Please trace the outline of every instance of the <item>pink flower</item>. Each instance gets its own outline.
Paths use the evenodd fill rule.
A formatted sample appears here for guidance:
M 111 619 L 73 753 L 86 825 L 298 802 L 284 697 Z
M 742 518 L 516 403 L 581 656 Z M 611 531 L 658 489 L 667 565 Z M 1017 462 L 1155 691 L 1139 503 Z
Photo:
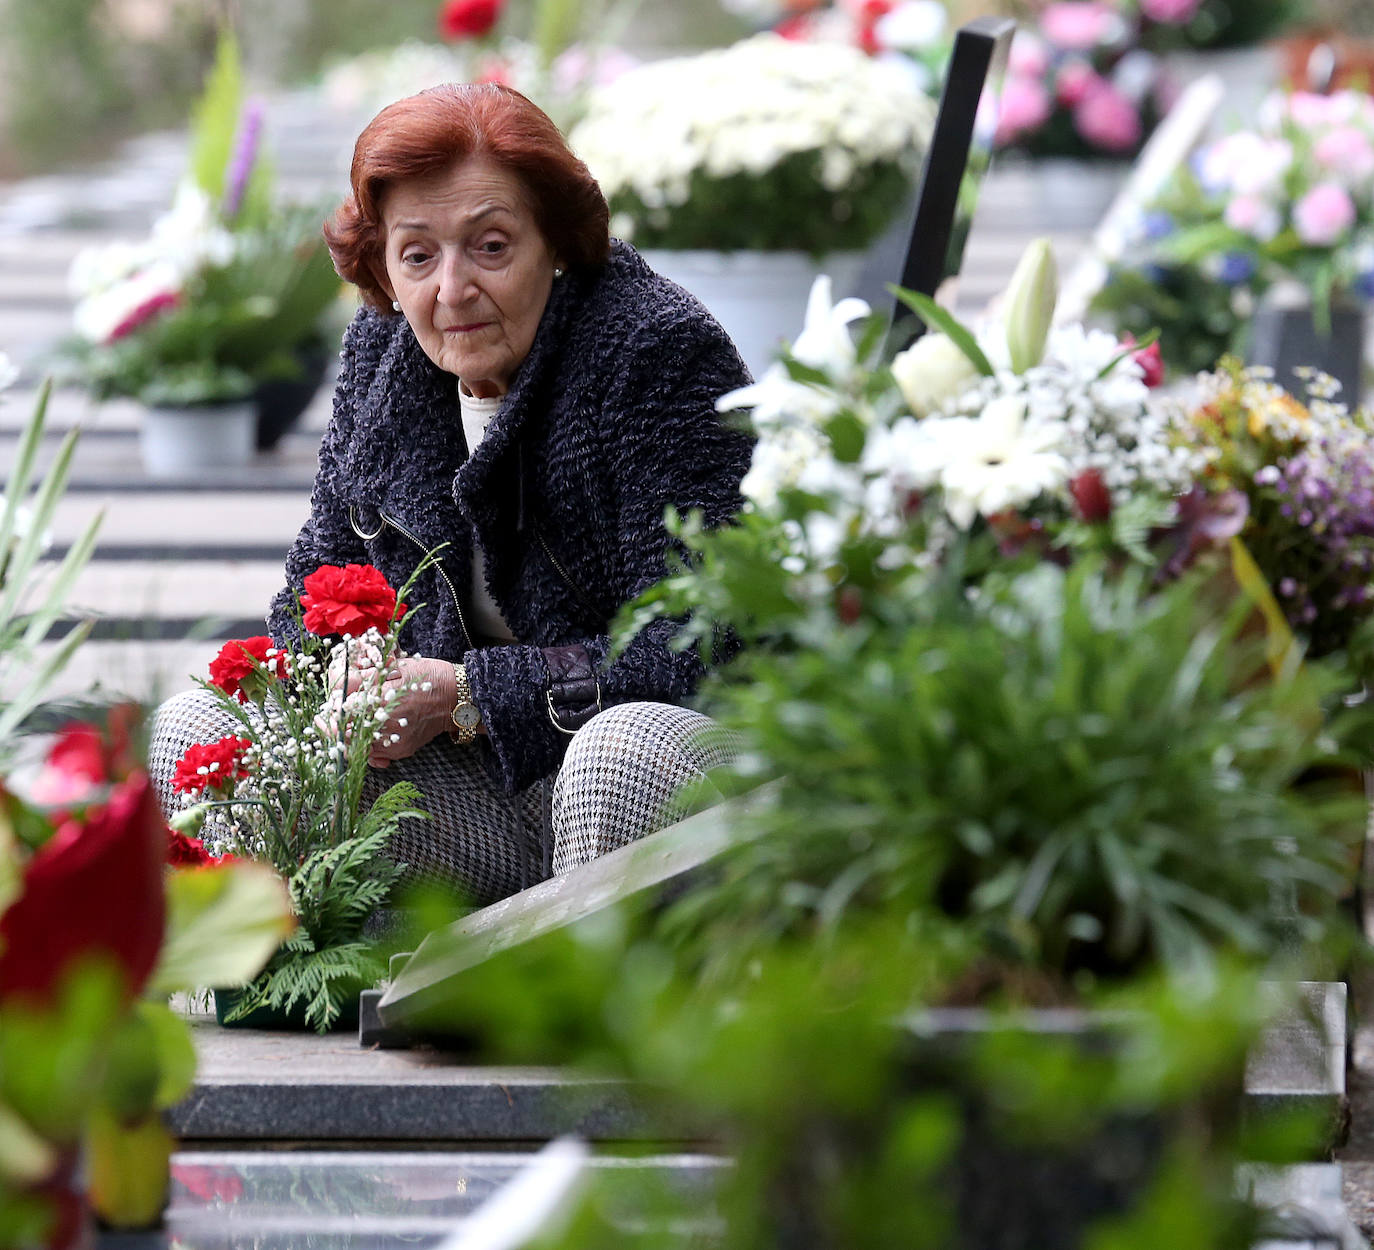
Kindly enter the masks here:
M 1313 155 L 1317 162 L 1351 182 L 1365 182 L 1374 172 L 1374 147 L 1363 130 L 1353 126 L 1340 126 L 1321 136 L 1313 146 Z
M 1107 5 L 1086 0 L 1060 0 L 1048 5 L 1041 13 L 1040 23 L 1043 34 L 1050 43 L 1065 49 L 1084 51 L 1112 42 L 1121 37 L 1124 30 L 1121 20 Z
M 1148 346 L 1132 353 L 1131 359 L 1142 368 L 1142 381 L 1147 388 L 1154 389 L 1162 384 L 1165 372 L 1160 341 L 1156 340 Z
M 1333 98 L 1310 92 L 1295 92 L 1288 99 L 1288 111 L 1292 120 L 1300 129 L 1311 129 L 1331 125 L 1343 119 L 1336 116 L 1333 107 Z
M 1030 78 L 1041 78 L 1049 69 L 1049 58 L 1044 42 L 1032 32 L 1021 28 L 1016 33 L 1009 55 L 1008 72 L 1014 76 Z
M 1355 206 L 1348 192 L 1337 183 L 1327 182 L 1316 185 L 1300 198 L 1293 209 L 1294 226 L 1301 241 L 1311 246 L 1329 246 L 1343 236 L 1355 222 L 1356 214 Z
M 1022 134 L 1036 129 L 1045 123 L 1051 114 L 1052 102 L 1048 92 L 1042 84 L 1035 80 L 1009 75 L 1003 89 L 996 138 L 997 143 L 1005 144 L 1013 141 Z
M 1201 6 L 1201 0 L 1140 0 L 1140 9 L 1143 15 L 1152 21 L 1170 24 L 1183 24 L 1191 20 Z
M 1231 228 L 1261 241 L 1269 241 L 1277 235 L 1282 224 L 1281 215 L 1275 206 L 1260 197 L 1251 195 L 1237 195 L 1228 202 L 1223 214 L 1224 221 Z
M 180 298 L 179 293 L 175 291 L 163 291 L 154 294 L 140 302 L 117 323 L 106 338 L 106 343 L 112 343 L 122 338 L 153 319 L 160 313 L 176 306 Z
M 1058 102 L 1071 109 L 1081 102 L 1083 98 L 1098 87 L 1104 85 L 1104 81 L 1086 60 L 1074 58 L 1066 61 L 1059 70 L 1055 82 L 1055 91 Z
M 1131 100 L 1109 83 L 1103 82 L 1098 89 L 1089 92 L 1073 110 L 1073 119 L 1075 127 L 1083 138 L 1092 145 L 1109 152 L 1126 153 L 1135 149 L 1141 141 L 1143 129 L 1139 112 Z

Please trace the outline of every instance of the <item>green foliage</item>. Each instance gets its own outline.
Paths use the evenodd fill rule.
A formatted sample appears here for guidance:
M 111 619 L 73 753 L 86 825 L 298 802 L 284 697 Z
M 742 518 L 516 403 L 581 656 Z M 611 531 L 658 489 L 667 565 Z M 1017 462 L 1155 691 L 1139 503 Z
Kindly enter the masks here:
M 76 625 L 61 642 L 44 654 L 38 652 L 53 624 L 64 615 L 66 601 L 74 581 L 89 560 L 104 511 L 91 520 L 54 571 L 40 564 L 45 538 L 66 487 L 78 435 L 73 429 L 64 436 L 50 464 L 35 485 L 36 462 L 45 430 L 50 384 L 43 384 L 33 414 L 22 432 L 0 512 L 0 692 L 0 765 L 4 765 L 13 750 L 15 732 L 46 695 L 52 681 L 91 630 L 89 621 Z
M 1362 829 L 1362 794 L 1338 771 L 1329 786 L 1295 785 L 1322 764 L 1355 767 L 1370 742 L 1367 716 L 1336 710 L 1324 727 L 1315 710 L 1338 703 L 1341 676 L 1308 666 L 1274 681 L 1256 680 L 1262 659 L 1240 634 L 1244 608 L 1220 616 L 1196 579 L 1153 590 L 1142 573 L 1111 577 L 1085 561 L 1066 573 L 1050 565 L 1003 581 L 988 578 L 976 598 L 931 587 L 887 599 L 851 626 L 804 616 L 792 635 L 800 645 L 748 652 L 709 689 L 706 707 L 747 743 L 734 786 L 779 777 L 779 798 L 759 817 L 767 834 L 733 853 L 716 888 L 687 895 L 669 914 L 704 959 L 739 961 L 785 932 L 828 932 L 850 914 L 894 907 L 918 917 L 932 909 L 962 922 L 993 957 L 1070 976 L 1082 970 L 1115 978 L 1158 963 L 1181 972 L 1231 948 L 1263 962 L 1296 932 L 1315 944 L 1339 925 L 1334 902 L 1346 890 L 1349 851 Z M 1290 889 L 1303 903 L 1295 916 L 1274 905 Z
M 375 943 L 359 938 L 366 918 L 385 902 L 402 869 L 382 856 L 401 814 L 408 812 L 420 795 L 410 783 L 396 783 L 376 803 L 365 821 L 366 831 L 331 848 L 323 849 L 308 857 L 288 883 L 300 927 L 279 949 L 227 1018 L 240 1020 L 261 1007 L 290 1014 L 300 1003 L 307 1023 L 323 1034 L 334 1024 L 345 1004 L 384 975 L 387 962 Z
M 718 178 L 699 168 L 691 172 L 686 202 L 671 208 L 647 207 L 631 189 L 611 195 L 611 214 L 626 213 L 634 220 L 633 241 L 638 248 L 704 249 L 725 251 L 786 249 L 803 251 L 818 257 L 832 252 L 866 247 L 887 226 L 909 193 L 910 174 L 898 160 L 858 167 L 845 186 L 831 191 L 821 180 L 822 155 L 818 152 L 791 153 L 762 174 L 740 173 Z

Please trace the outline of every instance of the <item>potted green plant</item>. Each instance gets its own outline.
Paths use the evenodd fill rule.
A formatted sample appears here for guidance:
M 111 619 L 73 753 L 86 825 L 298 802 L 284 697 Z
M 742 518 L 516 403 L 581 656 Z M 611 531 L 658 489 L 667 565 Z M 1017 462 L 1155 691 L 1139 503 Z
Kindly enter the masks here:
M 842 294 L 858 279 L 866 249 L 904 204 L 930 135 L 935 107 L 902 68 L 870 59 L 856 48 L 793 42 L 765 33 L 723 49 L 647 63 L 592 91 L 586 115 L 570 134 L 570 142 L 601 183 L 612 211 L 612 232 L 643 250 L 650 265 L 697 295 L 725 326 L 753 371 L 760 372 L 800 315 L 816 273 L 829 272 Z
M 319 231 L 320 211 L 306 206 L 282 207 L 273 203 L 270 170 L 260 153 L 261 106 L 244 102 L 236 45 L 227 35 L 196 113 L 188 170 L 169 209 L 143 241 L 105 245 L 77 255 L 70 282 L 79 299 L 74 313 L 75 335 L 63 346 L 64 373 L 100 399 L 125 395 L 145 405 L 140 444 L 149 471 L 162 477 L 246 462 L 266 436 L 259 437 L 259 388 L 299 377 L 311 367 L 318 385 L 333 324 L 331 313 L 341 289 Z

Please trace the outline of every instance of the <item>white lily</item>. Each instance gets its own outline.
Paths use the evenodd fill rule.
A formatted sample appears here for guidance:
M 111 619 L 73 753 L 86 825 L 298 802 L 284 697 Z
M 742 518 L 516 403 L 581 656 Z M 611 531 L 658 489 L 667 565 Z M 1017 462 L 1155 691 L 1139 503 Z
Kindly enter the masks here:
M 849 380 L 857 362 L 849 324 L 871 311 L 864 300 L 849 297 L 832 305 L 832 284 L 828 275 L 817 276 L 809 295 L 803 328 L 789 352 L 801 364 L 825 373 L 833 383 L 832 387 L 793 379 L 782 362 L 772 363 L 757 382 L 730 392 L 717 399 L 717 411 L 752 408 L 754 421 L 759 428 L 799 421 L 818 423 L 838 410 L 841 401 L 835 389 Z
M 1005 294 L 1003 320 L 1012 370 L 1020 374 L 1042 362 L 1058 296 L 1057 274 L 1050 240 L 1039 237 L 1027 247 L 1019 260 Z

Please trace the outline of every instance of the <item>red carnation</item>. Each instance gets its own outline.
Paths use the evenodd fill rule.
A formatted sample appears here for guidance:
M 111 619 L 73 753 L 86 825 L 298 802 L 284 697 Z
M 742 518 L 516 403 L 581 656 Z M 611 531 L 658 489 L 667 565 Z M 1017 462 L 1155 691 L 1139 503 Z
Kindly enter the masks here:
M 286 676 L 286 655 L 279 650 L 269 659 L 268 652 L 275 649 L 271 637 L 257 636 L 251 638 L 227 641 L 209 665 L 209 678 L 211 683 L 228 694 L 237 696 L 240 702 L 248 702 L 243 687 L 246 681 L 250 693 L 257 673 L 254 660 L 265 666 L 278 678 Z
M 242 753 L 253 744 L 249 738 L 230 735 L 209 744 L 192 744 L 176 764 L 171 784 L 174 791 L 185 793 L 199 793 L 207 789 L 224 790 L 234 781 L 248 777 L 249 773 L 242 763 Z
M 343 567 L 324 565 L 305 578 L 300 602 L 305 609 L 304 625 L 307 630 L 318 635 L 360 636 L 370 627 L 385 633 L 393 617 L 405 613 L 405 604 L 397 605 L 396 594 L 380 571 L 370 565 L 349 564 Z
M 505 0 L 447 0 L 440 10 L 437 27 L 442 38 L 452 40 L 478 38 L 487 34 L 499 18 Z
M 108 803 L 81 819 L 68 819 L 30 859 L 24 871 L 20 895 L 0 917 L 0 999 L 20 994 L 44 1003 L 50 1000 L 62 977 L 83 957 L 103 955 L 113 960 L 126 976 L 126 993 L 136 996 L 152 971 L 161 948 L 165 915 L 163 876 L 165 827 L 147 777 L 139 772 L 114 790 Z
M 178 831 L 168 828 L 167 833 L 167 864 L 172 867 L 199 867 L 217 862 L 216 858 L 207 851 L 201 839 L 190 837 Z
M 1090 523 L 1103 523 L 1110 517 L 1113 506 L 1111 495 L 1099 471 L 1095 468 L 1088 468 L 1076 475 L 1069 484 L 1069 489 L 1080 518 Z

